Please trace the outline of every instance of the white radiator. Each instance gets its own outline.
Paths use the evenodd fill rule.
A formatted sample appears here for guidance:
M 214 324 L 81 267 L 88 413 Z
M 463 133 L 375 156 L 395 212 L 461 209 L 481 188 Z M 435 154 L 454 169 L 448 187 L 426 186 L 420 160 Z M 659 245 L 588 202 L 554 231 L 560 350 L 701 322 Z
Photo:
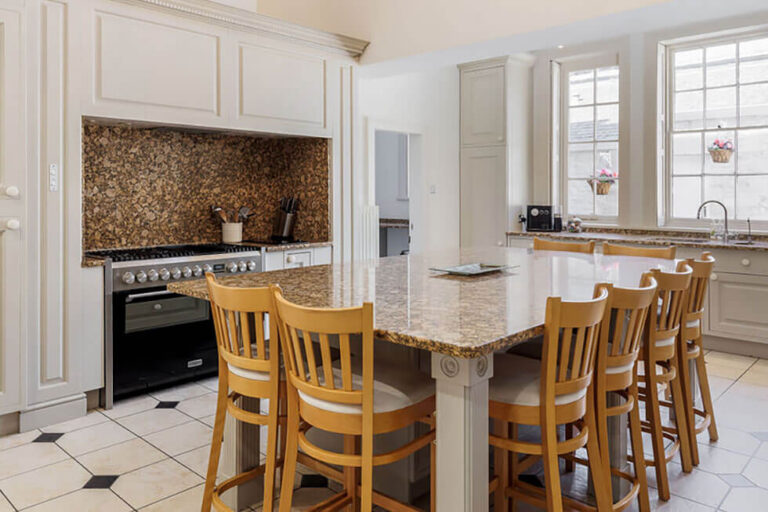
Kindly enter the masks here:
M 374 259 L 379 257 L 379 209 L 377 205 L 363 206 L 362 217 L 362 234 L 361 259 Z

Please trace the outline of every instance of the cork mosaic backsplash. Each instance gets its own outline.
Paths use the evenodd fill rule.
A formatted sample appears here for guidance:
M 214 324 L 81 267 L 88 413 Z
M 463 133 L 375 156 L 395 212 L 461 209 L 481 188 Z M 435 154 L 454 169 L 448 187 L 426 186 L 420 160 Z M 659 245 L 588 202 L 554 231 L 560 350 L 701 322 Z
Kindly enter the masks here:
M 84 121 L 83 129 L 83 250 L 91 250 L 191 243 L 221 242 L 221 222 L 210 213 L 212 204 L 231 210 L 247 205 L 255 214 L 244 223 L 244 239 L 265 240 L 271 236 L 273 217 L 282 196 L 295 196 L 301 200 L 294 232 L 296 238 L 309 241 L 330 241 L 329 159 L 327 139 L 313 138 L 260 138 L 237 135 L 202 133 L 162 128 L 142 128 L 100 125 Z

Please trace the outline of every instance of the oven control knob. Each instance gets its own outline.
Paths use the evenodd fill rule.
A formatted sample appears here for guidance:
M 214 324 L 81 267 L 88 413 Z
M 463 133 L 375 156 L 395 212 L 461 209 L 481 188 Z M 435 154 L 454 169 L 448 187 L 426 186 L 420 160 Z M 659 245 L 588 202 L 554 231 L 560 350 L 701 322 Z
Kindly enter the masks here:
M 177 267 L 173 267 L 171 270 L 171 275 L 173 279 L 177 279 L 181 278 L 182 272 L 181 274 L 181 270 Z
M 213 270 L 212 266 L 209 264 L 204 264 L 203 267 L 202 271 L 206 273 L 208 272 L 212 272 Z
M 239 271 L 244 272 L 248 269 L 246 262 L 242 261 L 239 261 L 238 263 L 238 267 Z
M 186 266 L 182 268 L 181 272 L 183 277 L 188 278 L 192 276 L 192 270 L 187 266 Z
M 195 277 L 199 277 L 202 276 L 203 272 L 203 270 L 199 265 L 195 265 L 192 269 L 192 273 Z
M 155 269 L 151 269 L 147 271 L 147 274 L 149 281 L 157 281 L 159 276 L 157 271 Z
M 147 281 L 147 275 L 144 271 L 140 271 L 136 273 L 136 281 L 139 283 L 143 283 Z
M 122 276 L 122 282 L 126 284 L 131 284 L 135 282 L 135 275 L 131 272 L 124 272 Z
M 161 278 L 164 282 L 165 281 L 169 280 L 170 276 L 170 273 L 166 268 L 162 268 L 159 272 L 160 280 Z
M 251 260 L 247 262 L 247 267 L 249 271 L 253 271 L 256 270 L 257 266 L 255 262 L 252 260 Z
M 233 273 L 237 272 L 238 268 L 238 265 L 234 262 L 230 262 L 226 264 L 226 270 L 231 273 Z

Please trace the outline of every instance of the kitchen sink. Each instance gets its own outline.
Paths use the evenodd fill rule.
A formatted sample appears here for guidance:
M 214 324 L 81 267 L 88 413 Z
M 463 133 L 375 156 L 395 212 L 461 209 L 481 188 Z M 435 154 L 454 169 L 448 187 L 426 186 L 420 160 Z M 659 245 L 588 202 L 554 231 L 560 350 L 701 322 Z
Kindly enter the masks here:
M 657 236 L 652 238 L 655 240 L 681 243 L 707 243 L 711 241 L 709 238 L 701 238 L 679 237 L 671 237 Z

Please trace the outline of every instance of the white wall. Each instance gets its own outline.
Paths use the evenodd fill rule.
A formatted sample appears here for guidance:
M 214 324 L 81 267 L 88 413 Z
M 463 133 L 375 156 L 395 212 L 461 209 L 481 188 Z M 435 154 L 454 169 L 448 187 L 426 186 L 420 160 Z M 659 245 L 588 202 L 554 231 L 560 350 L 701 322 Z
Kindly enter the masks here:
M 410 133 L 420 133 L 420 151 L 412 153 L 411 158 L 420 160 L 410 167 L 420 164 L 421 171 L 413 177 L 417 182 L 412 182 L 410 205 L 412 221 L 420 224 L 414 227 L 414 247 L 420 247 L 425 251 L 459 246 L 459 80 L 458 69 L 453 65 L 422 72 L 385 77 L 370 78 L 364 77 L 364 69 L 358 85 L 359 97 L 359 113 L 364 122 L 385 124 L 389 129 Z
M 407 141 L 408 137 L 406 134 L 381 130 L 377 130 L 375 138 L 376 186 L 376 204 L 378 205 L 380 218 L 395 219 L 409 219 L 409 201 L 399 198 L 399 189 L 401 176 L 407 176 Z

